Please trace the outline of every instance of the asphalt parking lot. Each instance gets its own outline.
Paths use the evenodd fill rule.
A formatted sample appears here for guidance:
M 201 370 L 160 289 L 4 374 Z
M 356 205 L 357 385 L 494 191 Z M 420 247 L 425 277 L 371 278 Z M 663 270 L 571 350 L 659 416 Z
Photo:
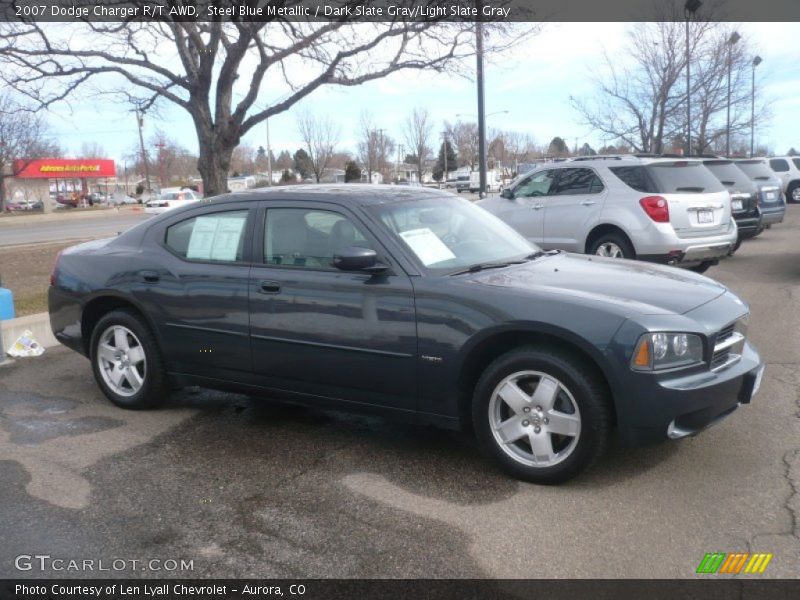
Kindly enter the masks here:
M 189 389 L 176 393 L 163 409 L 145 412 L 122 411 L 108 403 L 94 384 L 87 360 L 63 348 L 49 349 L 42 358 L 21 360 L 0 370 L 0 577 L 93 576 L 93 572 L 17 571 L 15 557 L 42 553 L 66 560 L 127 560 L 125 568 L 102 576 L 289 577 L 692 577 L 705 552 L 769 552 L 775 555 L 762 577 L 797 577 L 800 556 L 800 300 L 800 207 L 791 205 L 785 222 L 742 246 L 736 256 L 706 273 L 728 285 L 752 306 L 749 334 L 768 364 L 760 394 L 723 423 L 695 438 L 639 449 L 613 447 L 599 465 L 576 480 L 556 488 L 519 483 L 500 474 L 465 435 L 364 417 L 287 407 L 235 395 Z M 144 573 L 129 561 L 193 560 L 193 570 Z

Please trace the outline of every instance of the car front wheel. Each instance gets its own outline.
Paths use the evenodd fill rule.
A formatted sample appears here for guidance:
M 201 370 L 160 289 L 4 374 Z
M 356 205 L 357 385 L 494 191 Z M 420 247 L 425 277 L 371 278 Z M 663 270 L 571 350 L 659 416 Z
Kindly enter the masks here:
M 115 405 L 130 409 L 140 409 L 152 407 L 161 401 L 169 392 L 168 382 L 155 339 L 148 327 L 139 316 L 124 310 L 118 310 L 109 313 L 102 317 L 94 328 L 91 341 L 91 360 L 96 381 L 103 392 Z
M 495 360 L 482 375 L 475 389 L 473 400 L 473 422 L 480 445 L 506 471 L 517 478 L 534 483 L 553 484 L 571 479 L 590 466 L 604 452 L 610 431 L 611 413 L 607 387 L 594 369 L 568 352 L 541 347 L 525 347 L 508 353 Z

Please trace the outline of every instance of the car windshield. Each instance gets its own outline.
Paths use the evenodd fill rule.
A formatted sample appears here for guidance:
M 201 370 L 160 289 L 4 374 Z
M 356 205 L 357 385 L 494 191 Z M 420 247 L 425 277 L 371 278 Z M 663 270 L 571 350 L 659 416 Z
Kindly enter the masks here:
M 738 162 L 735 164 L 752 179 L 762 181 L 773 179 L 774 174 L 770 168 L 762 161 L 759 160 L 755 161 L 744 161 Z
M 750 188 L 753 184 L 745 174 L 741 170 L 737 169 L 733 162 L 728 160 L 711 160 L 704 162 L 705 166 L 726 186 L 740 188 Z
M 467 200 L 454 197 L 433 196 L 429 197 L 369 206 L 365 209 L 379 220 L 399 242 L 410 250 L 427 271 L 436 274 L 445 274 L 479 265 L 502 264 L 519 261 L 540 251 L 537 246 L 529 242 L 500 220 Z

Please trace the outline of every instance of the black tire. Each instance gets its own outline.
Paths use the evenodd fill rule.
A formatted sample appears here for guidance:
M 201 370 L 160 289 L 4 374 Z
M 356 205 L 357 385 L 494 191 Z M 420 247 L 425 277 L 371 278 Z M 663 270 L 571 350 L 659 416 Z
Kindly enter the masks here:
M 597 255 L 600 249 L 606 245 L 611 245 L 616 246 L 623 255 L 616 258 L 635 259 L 635 252 L 630 242 L 624 235 L 617 233 L 608 233 L 601 235 L 591 243 L 588 254 Z M 606 254 L 599 254 L 602 256 L 606 256 Z
M 708 261 L 688 268 L 690 270 L 697 273 L 704 273 L 715 263 Z
M 527 346 L 512 351 L 499 357 L 486 368 L 479 380 L 474 391 L 472 405 L 472 419 L 476 436 L 483 451 L 497 462 L 502 469 L 514 477 L 529 482 L 541 484 L 556 484 L 569 480 L 588 468 L 604 453 L 608 442 L 612 420 L 611 402 L 606 384 L 596 370 L 569 352 L 544 346 Z M 518 372 L 535 371 L 554 378 L 563 384 L 577 406 L 580 425 L 580 431 L 570 452 L 560 462 L 547 466 L 534 466 L 525 464 L 520 460 L 511 456 L 505 448 L 511 446 L 495 439 L 492 411 L 492 400 L 499 385 Z M 526 442 L 524 437 L 516 442 L 523 446 Z M 523 426 L 531 421 L 522 421 Z
M 736 242 L 733 247 L 729 253 L 729 257 L 735 254 L 735 252 L 737 252 L 741 245 L 743 241 L 741 237 L 738 237 Z
M 94 375 L 98 385 L 108 399 L 114 404 L 122 408 L 138 410 L 152 407 L 162 402 L 169 394 L 171 389 L 158 345 L 150 329 L 140 316 L 126 310 L 115 310 L 104 315 L 97 323 L 92 332 L 90 347 L 90 358 Z M 98 358 L 100 342 L 109 329 L 116 326 L 124 327 L 134 335 L 144 354 L 141 386 L 135 393 L 124 395 L 116 392 L 104 378 Z
M 796 203 L 800 202 L 800 183 L 797 182 L 793 183 L 787 188 L 786 197 L 787 202 L 792 203 Z M 798 194 L 798 197 L 795 197 L 795 194 Z

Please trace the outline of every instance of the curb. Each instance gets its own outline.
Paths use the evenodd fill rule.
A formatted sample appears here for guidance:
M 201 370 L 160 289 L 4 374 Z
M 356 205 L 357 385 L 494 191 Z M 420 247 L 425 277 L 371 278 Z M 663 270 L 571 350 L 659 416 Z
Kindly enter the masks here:
M 0 227 L 9 226 L 16 224 L 27 224 L 32 223 L 62 221 L 76 219 L 106 218 L 117 215 L 134 214 L 142 211 L 143 207 L 136 205 L 128 205 L 124 207 L 118 207 L 106 208 L 82 211 L 75 209 L 66 212 L 62 211 L 29 215 L 13 216 L 0 218 Z
M 26 330 L 31 330 L 33 337 L 43 348 L 48 348 L 60 345 L 51 331 L 49 317 L 49 313 L 38 313 L 13 319 L 0 321 L 0 336 L 2 336 L 2 346 L 6 352 L 14 343 L 21 334 Z M 0 358 L 0 365 L 4 364 L 5 359 L 12 358 L 6 355 Z

